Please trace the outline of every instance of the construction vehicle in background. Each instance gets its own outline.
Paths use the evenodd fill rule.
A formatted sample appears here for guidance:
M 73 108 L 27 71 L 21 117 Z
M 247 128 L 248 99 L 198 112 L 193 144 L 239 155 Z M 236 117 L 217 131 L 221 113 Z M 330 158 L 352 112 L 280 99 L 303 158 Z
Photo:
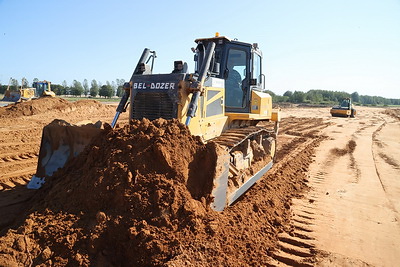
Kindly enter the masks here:
M 11 85 L 13 79 L 11 78 L 10 78 L 8 86 L 4 94 L 2 101 L 13 102 L 18 102 L 22 101 L 29 100 L 35 97 L 35 89 L 33 88 L 28 88 L 24 87 L 24 84 L 26 84 L 26 81 L 23 77 L 22 82 L 20 88 L 12 86 Z
M 204 142 L 216 142 L 225 152 L 218 156 L 212 191 L 213 201 L 212 208 L 218 211 L 223 210 L 225 206 L 233 203 L 272 167 L 276 152 L 276 141 L 280 116 L 278 110 L 272 109 L 272 97 L 264 91 L 264 76 L 262 72 L 262 54 L 257 44 L 250 44 L 217 35 L 211 38 L 196 39 L 195 60 L 195 73 L 187 74 L 187 64 L 182 61 L 175 61 L 173 71 L 167 74 L 152 74 L 155 52 L 148 49 L 144 50 L 129 82 L 124 84 L 125 93 L 122 97 L 111 125 L 114 129 L 120 114 L 129 108 L 129 118 L 139 120 L 146 118 L 150 120 L 161 118 L 169 120 L 176 119 L 187 125 L 193 135 L 200 136 Z M 79 127 L 65 123 L 58 125 L 47 125 L 43 130 L 37 172 L 28 184 L 28 188 L 39 188 L 44 182 L 48 178 L 69 159 L 77 155 L 97 132 L 103 131 L 96 126 L 87 125 Z M 267 163 L 254 173 L 248 171 L 254 161 L 256 151 L 263 151 Z M 256 124 L 271 121 L 269 128 Z
M 354 118 L 356 114 L 356 110 L 354 107 L 350 98 L 344 98 L 340 104 L 340 105 L 333 106 L 330 111 L 331 115 L 334 117 L 349 117 Z
M 35 97 L 39 98 L 40 97 L 55 97 L 55 93 L 51 90 L 51 82 L 44 80 L 45 81 L 41 81 L 35 82 L 33 84 L 34 89 L 35 87 Z
M 47 81 L 41 81 L 35 82 L 33 83 L 33 87 L 29 88 L 24 88 L 23 85 L 25 84 L 23 78 L 22 83 L 19 89 L 11 88 L 10 89 L 10 85 L 12 78 L 10 78 L 10 81 L 6 91 L 4 92 L 4 96 L 2 100 L 3 101 L 14 102 L 18 102 L 30 100 L 35 98 L 51 96 L 49 97 L 55 97 L 55 93 L 51 90 L 51 83 Z

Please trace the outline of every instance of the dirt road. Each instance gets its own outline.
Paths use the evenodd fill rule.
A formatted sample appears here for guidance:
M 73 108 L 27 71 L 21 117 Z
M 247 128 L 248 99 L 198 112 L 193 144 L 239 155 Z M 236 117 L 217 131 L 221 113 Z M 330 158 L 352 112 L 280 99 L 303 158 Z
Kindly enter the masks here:
M 376 108 L 358 108 L 358 116 L 354 119 L 330 117 L 328 108 L 283 109 L 276 165 L 238 203 L 221 213 L 206 210 L 201 201 L 186 199 L 189 194 L 176 187 L 176 195 L 182 194 L 178 202 L 171 204 L 177 209 L 185 211 L 173 220 L 168 213 L 139 220 L 136 213 L 125 213 L 136 203 L 164 209 L 168 205 L 161 196 L 175 194 L 170 185 L 166 186 L 170 191 L 160 191 L 161 175 L 157 176 L 157 189 L 146 179 L 155 177 L 135 174 L 136 179 L 143 179 L 148 188 L 143 188 L 142 198 L 137 199 L 138 193 L 129 194 L 130 187 L 121 188 L 109 195 L 109 184 L 98 192 L 93 188 L 92 193 L 111 197 L 109 201 L 118 201 L 119 209 L 108 210 L 99 204 L 90 199 L 90 195 L 73 195 L 83 203 L 88 201 L 87 209 L 72 213 L 76 206 L 68 206 L 70 197 L 66 192 L 60 191 L 38 193 L 26 189 L 25 184 L 35 172 L 42 128 L 56 118 L 75 123 L 86 119 L 110 122 L 114 116 L 115 106 L 106 106 L 93 101 L 84 101 L 74 105 L 57 99 L 39 106 L 28 105 L 8 110 L 0 109 L 0 265 L 7 263 L 40 263 L 44 266 L 63 266 L 67 263 L 82 265 L 127 264 L 121 258 L 128 257 L 131 262 L 146 262 L 150 265 L 184 266 L 189 265 L 206 266 L 213 262 L 224 265 L 321 266 L 397 266 L 396 256 L 400 254 L 400 150 L 399 137 L 400 129 L 399 110 L 391 112 Z M 92 186 L 110 182 L 105 174 L 123 180 L 132 178 L 121 176 L 122 165 L 109 166 L 105 157 L 103 166 L 93 158 L 96 169 L 81 166 L 80 173 L 99 178 Z M 170 151 L 175 153 L 177 162 L 186 147 L 171 144 Z M 106 152 L 117 157 L 128 145 L 122 142 L 122 146 Z M 132 254 L 132 243 L 141 254 L 139 258 Z M 121 128 L 119 139 L 129 141 Z M 127 114 L 122 114 L 121 124 L 127 124 Z M 149 187 L 155 196 L 145 199 Z M 123 225 L 120 218 L 127 218 L 127 226 Z M 75 187 L 66 181 L 63 186 Z M 35 204 L 33 212 L 26 210 Z M 89 179 L 84 186 L 91 187 Z M 135 235 L 146 237 L 136 240 Z M 103 175 L 90 175 L 101 171 Z M 47 200 L 41 203 L 41 196 Z M 94 222 L 90 214 L 95 214 Z M 144 210 L 152 214 L 153 210 Z
M 400 246 L 400 123 L 399 119 L 383 113 L 383 110 L 368 108 L 358 108 L 359 115 L 355 119 L 339 118 L 327 118 L 327 110 L 295 110 L 284 113 L 300 117 L 320 117 L 329 122 L 329 126 L 321 132 L 329 138 L 322 142 L 316 150 L 315 157 L 308 174 L 310 190 L 303 199 L 297 200 L 292 208 L 294 216 L 292 221 L 295 226 L 304 228 L 308 231 L 305 236 L 321 253 L 325 258 L 321 259 L 320 265 L 327 266 L 399 266 Z

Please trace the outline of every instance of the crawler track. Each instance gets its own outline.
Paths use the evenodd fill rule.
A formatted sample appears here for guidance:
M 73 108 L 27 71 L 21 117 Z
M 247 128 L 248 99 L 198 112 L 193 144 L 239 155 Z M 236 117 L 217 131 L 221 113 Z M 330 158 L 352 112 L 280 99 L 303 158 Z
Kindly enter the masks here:
M 265 136 L 273 136 L 275 131 L 264 128 L 266 127 L 254 126 L 249 126 L 251 127 L 241 128 L 237 128 L 229 130 L 225 132 L 220 136 L 213 139 L 212 140 L 212 141 L 221 145 L 222 146 L 226 147 L 228 151 L 230 151 L 234 150 L 234 148 L 238 146 L 248 139 L 251 139 L 255 137 L 260 135 Z

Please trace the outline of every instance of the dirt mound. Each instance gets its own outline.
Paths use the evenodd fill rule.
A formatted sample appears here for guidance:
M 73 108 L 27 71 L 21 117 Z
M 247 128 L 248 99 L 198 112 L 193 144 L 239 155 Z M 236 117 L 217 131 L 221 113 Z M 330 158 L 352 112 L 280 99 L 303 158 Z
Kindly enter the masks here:
M 157 264 L 176 255 L 178 242 L 173 232 L 196 224 L 197 217 L 205 213 L 206 198 L 202 199 L 203 203 L 192 198 L 188 181 L 198 181 L 212 176 L 213 166 L 209 161 L 214 160 L 205 157 L 208 149 L 213 149 L 213 145 L 203 145 L 199 138 L 192 136 L 184 125 L 159 119 L 152 123 L 144 120 L 114 131 L 110 129 L 104 131 L 82 154 L 61 170 L 55 174 L 36 198 L 38 202 L 32 207 L 34 211 L 17 231 L 29 236 L 26 245 L 33 256 L 33 265 L 42 263 L 63 265 L 66 262 L 86 265 L 90 263 L 89 254 L 95 259 L 94 263 L 101 264 L 128 262 L 140 264 L 150 263 Z M 24 249 L 15 259 L 22 264 L 28 260 Z M 209 186 L 202 192 L 192 192 L 204 196 L 212 190 Z M 203 170 L 196 173 L 188 170 Z M 43 251 L 49 255 L 43 257 Z M 81 257 L 77 258 L 78 250 Z M 201 184 L 212 185 L 206 182 Z
M 398 120 L 400 120 L 400 109 L 386 109 L 383 113 L 388 115 Z
M 215 265 L 223 262 L 227 265 L 265 265 L 276 241 L 277 233 L 284 229 L 284 223 L 289 218 L 290 200 L 305 188 L 307 166 L 312 160 L 310 156 L 318 140 L 307 147 L 290 162 L 280 164 L 281 168 L 259 183 L 240 202 L 220 213 L 209 209 L 211 185 L 210 179 L 214 170 L 216 145 L 211 143 L 204 145 L 198 138 L 191 135 L 186 127 L 176 121 L 160 120 L 151 122 L 145 120 L 114 130 L 107 128 L 77 157 L 56 173 L 32 199 L 32 206 L 23 219 L 0 237 L 0 265 L 10 264 L 52 266 L 154 266 Z
M 76 109 L 83 108 L 99 108 L 103 106 L 101 103 L 94 100 L 82 100 L 72 103 L 64 99 L 56 97 L 41 97 L 43 98 L 34 99 L 29 101 L 23 102 L 19 102 L 9 105 L 5 107 L 0 107 L 0 118 L 13 118 L 25 116 L 30 116 L 51 111 L 72 111 Z

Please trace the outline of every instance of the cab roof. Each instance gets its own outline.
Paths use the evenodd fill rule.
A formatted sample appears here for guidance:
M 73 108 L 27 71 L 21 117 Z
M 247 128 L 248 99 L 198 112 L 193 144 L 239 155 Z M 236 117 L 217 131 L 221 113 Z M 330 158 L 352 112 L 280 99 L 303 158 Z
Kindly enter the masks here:
M 244 45 L 248 46 L 252 46 L 252 44 L 238 41 L 237 39 L 232 39 L 228 37 L 224 36 L 214 36 L 216 37 L 205 38 L 201 38 L 195 39 L 195 42 L 198 43 L 203 42 L 201 43 L 206 43 L 212 41 L 213 41 L 217 44 L 222 44 L 228 42 Z

